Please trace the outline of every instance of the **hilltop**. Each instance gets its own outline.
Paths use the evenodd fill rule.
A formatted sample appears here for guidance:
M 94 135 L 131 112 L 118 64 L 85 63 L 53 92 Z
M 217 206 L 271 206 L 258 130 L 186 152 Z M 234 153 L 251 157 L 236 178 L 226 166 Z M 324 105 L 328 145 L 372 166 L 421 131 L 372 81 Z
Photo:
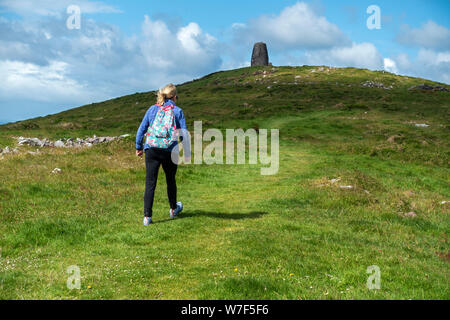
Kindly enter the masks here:
M 332 108 L 339 104 L 352 108 L 352 104 L 366 104 L 367 108 L 384 108 L 390 111 L 401 110 L 406 113 L 412 113 L 403 108 L 395 109 L 397 101 L 386 101 L 386 97 L 396 97 L 404 103 L 409 101 L 419 103 L 422 96 L 419 91 L 407 98 L 411 93 L 410 88 L 424 83 L 433 86 L 441 85 L 422 79 L 400 76 L 382 71 L 373 71 L 351 68 L 305 67 L 251 67 L 228 71 L 217 72 L 196 80 L 179 85 L 180 103 L 190 116 L 191 122 L 195 119 L 203 119 L 215 123 L 219 123 L 231 116 L 245 119 L 252 111 L 263 116 L 271 115 L 272 101 L 277 101 L 279 108 L 294 114 L 303 111 Z M 69 132 L 85 132 L 90 135 L 98 130 L 117 134 L 121 131 L 135 130 L 136 125 L 150 105 L 154 104 L 156 91 L 137 93 L 99 103 L 95 103 L 48 116 L 6 125 L 3 129 L 9 130 L 26 129 L 41 129 L 43 133 L 47 130 L 61 134 Z M 390 91 L 370 90 L 370 82 L 377 89 L 387 89 Z M 252 106 L 256 105 L 255 109 L 246 108 L 247 104 Z M 437 99 L 445 97 L 447 95 L 437 95 Z
M 301 67 L 251 67 L 214 73 L 178 86 L 180 100 L 179 104 L 185 111 L 188 127 L 192 128 L 193 122 L 203 120 L 203 128 L 262 128 L 281 116 L 290 120 L 279 123 L 283 140 L 335 143 L 351 142 L 351 149 L 358 148 L 358 152 L 382 154 L 393 153 L 383 147 L 379 150 L 366 149 L 373 143 L 383 143 L 390 138 L 402 143 L 402 152 L 411 152 L 411 160 L 417 157 L 417 145 L 426 155 L 420 155 L 420 159 L 442 163 L 442 150 L 448 150 L 448 140 L 442 138 L 447 134 L 449 115 L 449 92 L 410 89 L 423 84 L 448 88 L 449 86 L 422 79 L 400 76 L 382 71 L 373 71 L 351 68 L 333 68 L 321 66 L 305 66 Z M 155 102 L 156 91 L 138 93 L 73 109 L 56 114 L 0 126 L 0 147 L 14 142 L 10 137 L 23 135 L 53 139 L 110 135 L 134 134 L 147 109 Z M 431 128 L 425 132 L 419 131 L 413 126 L 428 121 Z M 391 127 L 385 121 L 398 122 L 402 128 L 397 125 Z

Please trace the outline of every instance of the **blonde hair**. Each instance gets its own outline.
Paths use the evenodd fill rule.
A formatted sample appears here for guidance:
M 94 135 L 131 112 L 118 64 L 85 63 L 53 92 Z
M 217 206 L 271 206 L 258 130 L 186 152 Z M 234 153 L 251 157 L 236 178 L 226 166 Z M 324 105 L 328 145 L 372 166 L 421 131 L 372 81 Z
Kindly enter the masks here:
M 164 104 L 166 99 L 170 99 L 176 96 L 177 95 L 177 91 L 176 86 L 171 83 L 160 89 L 159 90 L 157 96 L 157 103 L 161 105 L 163 105 Z

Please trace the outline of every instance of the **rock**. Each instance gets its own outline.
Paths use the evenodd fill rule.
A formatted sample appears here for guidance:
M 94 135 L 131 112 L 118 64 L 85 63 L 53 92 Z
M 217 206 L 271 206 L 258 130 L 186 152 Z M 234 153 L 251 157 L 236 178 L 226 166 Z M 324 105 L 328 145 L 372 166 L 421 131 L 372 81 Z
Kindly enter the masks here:
M 350 185 L 348 186 L 340 186 L 341 189 L 353 189 L 354 187 Z
M 415 124 L 416 127 L 420 127 L 425 128 L 430 126 L 426 124 L 425 124 Z
M 382 88 L 388 90 L 393 89 L 393 85 L 387 86 L 382 83 L 371 81 L 369 80 L 365 82 L 360 85 L 364 87 L 375 88 Z
M 94 135 L 94 137 L 93 138 L 89 138 L 85 139 L 84 145 L 85 144 L 98 144 L 100 139 L 98 138 Z
M 269 60 L 267 46 L 264 42 L 259 42 L 254 45 L 254 46 L 251 59 L 251 66 L 269 66 Z
M 9 154 L 11 151 L 9 147 L 7 146 L 6 146 L 2 153 L 5 154 Z
M 63 171 L 59 168 L 55 168 L 52 172 L 52 174 L 59 174 Z
M 55 144 L 47 139 L 43 139 L 45 140 L 41 141 L 41 147 L 53 147 L 54 145 Z
M 413 218 L 417 217 L 417 214 L 414 212 L 409 212 L 405 214 L 404 215 L 404 216 L 409 218 Z
M 446 205 L 444 204 L 450 203 L 450 201 L 443 201 L 439 203 L 442 205 Z
M 33 142 L 35 146 L 39 146 L 43 147 L 44 145 L 44 144 L 41 140 L 37 138 L 33 138 L 32 141 Z
M 402 135 L 395 135 L 390 137 L 386 140 L 391 143 L 395 143 L 395 140 L 399 138 L 401 138 L 404 136 Z
M 18 139 L 18 143 L 19 145 L 23 145 L 25 144 L 31 146 L 42 146 L 43 144 L 43 143 L 40 139 L 36 138 L 27 138 L 19 137 Z
M 122 135 L 118 138 L 126 138 L 130 136 L 129 134 L 125 134 L 123 135 Z
M 420 84 L 420 85 L 409 88 L 409 90 L 417 90 L 434 91 L 439 91 L 450 92 L 450 90 L 442 86 L 433 86 L 425 84 Z
M 333 179 L 332 178 L 331 183 L 335 183 L 341 180 L 341 178 L 335 178 L 337 179 Z
M 65 145 L 63 141 L 59 140 L 54 143 L 54 147 L 58 148 L 62 148 L 66 146 Z

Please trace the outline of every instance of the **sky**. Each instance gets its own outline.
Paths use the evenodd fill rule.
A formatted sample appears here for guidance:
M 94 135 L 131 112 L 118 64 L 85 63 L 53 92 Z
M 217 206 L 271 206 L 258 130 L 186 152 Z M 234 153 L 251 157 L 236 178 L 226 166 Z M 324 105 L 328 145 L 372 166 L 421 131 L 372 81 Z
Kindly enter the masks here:
M 176 0 L 168 1 L 136 0 L 107 0 L 101 1 L 75 0 L 0 0 L 0 123 L 16 121 L 55 113 L 75 107 L 138 92 L 144 92 L 157 89 L 169 83 L 179 84 L 217 71 L 249 66 L 253 44 L 260 41 L 267 43 L 271 62 L 275 65 L 319 65 L 366 68 L 372 70 L 384 70 L 398 74 L 424 78 L 450 84 L 450 0 L 370 0 L 323 0 L 301 1 L 228 0 L 224 1 Z M 372 5 L 379 9 L 379 20 L 376 15 L 377 11 L 368 10 Z

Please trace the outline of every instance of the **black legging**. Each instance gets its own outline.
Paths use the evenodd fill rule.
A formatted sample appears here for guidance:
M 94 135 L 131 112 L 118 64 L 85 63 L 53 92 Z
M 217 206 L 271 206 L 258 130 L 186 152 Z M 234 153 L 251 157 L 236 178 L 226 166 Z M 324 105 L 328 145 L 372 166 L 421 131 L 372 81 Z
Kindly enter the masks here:
M 154 194 L 157 183 L 158 173 L 161 163 L 166 176 L 167 188 L 167 192 L 171 209 L 176 209 L 177 205 L 177 189 L 175 175 L 176 177 L 177 165 L 171 160 L 171 152 L 165 149 L 151 148 L 145 151 L 146 173 L 146 184 L 144 200 L 144 212 L 146 217 L 152 217 L 152 211 L 154 198 Z

